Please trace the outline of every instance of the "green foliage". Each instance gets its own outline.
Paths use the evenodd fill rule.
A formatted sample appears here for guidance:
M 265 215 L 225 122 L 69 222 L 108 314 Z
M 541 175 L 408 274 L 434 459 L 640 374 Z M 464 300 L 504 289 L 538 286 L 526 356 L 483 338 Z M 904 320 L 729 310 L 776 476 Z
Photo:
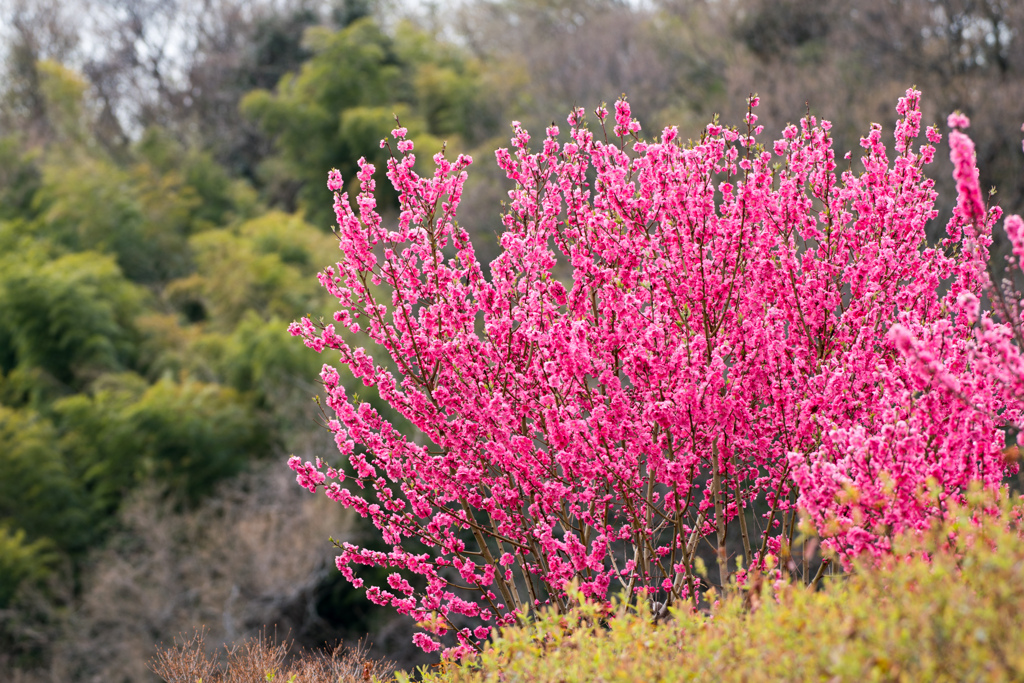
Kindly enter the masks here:
M 123 167 L 99 154 L 70 153 L 54 155 L 42 165 L 41 180 L 33 187 L 31 166 L 13 176 L 8 191 L 16 197 L 31 189 L 33 218 L 22 230 L 69 251 L 95 250 L 114 255 L 121 270 L 133 281 L 149 284 L 162 282 L 186 274 L 190 268 L 188 236 L 256 214 L 255 194 L 241 181 L 233 180 L 205 152 L 187 151 L 160 129 L 149 129 L 136 147 L 136 163 Z M 5 151 L 0 146 L 0 159 Z
M 135 149 L 143 161 L 136 169 L 137 177 L 144 182 L 141 187 L 145 206 L 158 206 L 160 201 L 171 204 L 176 192 L 177 203 L 187 209 L 185 233 L 192 234 L 211 228 L 224 226 L 258 213 L 254 191 L 243 181 L 232 179 L 225 169 L 216 163 L 209 153 L 194 148 L 186 149 L 162 128 L 152 127 L 147 129 Z M 149 195 L 153 188 L 152 178 L 162 178 L 162 191 L 168 191 L 172 200 Z
M 85 93 L 89 84 L 78 74 L 61 64 L 51 60 L 41 60 L 36 66 L 39 77 L 39 86 L 45 105 L 47 117 L 55 130 L 58 138 L 62 143 L 82 144 L 86 142 L 87 132 L 86 112 L 83 106 Z
M 255 392 L 265 405 L 274 405 L 279 393 L 287 391 L 302 378 L 316 378 L 324 359 L 303 352 L 306 348 L 294 343 L 294 339 L 287 332 L 287 322 L 280 318 L 262 319 L 250 311 L 230 335 L 224 338 L 219 353 L 211 353 L 217 360 L 218 374 L 226 384 L 242 392 Z
M 101 158 L 91 157 L 75 162 L 49 163 L 44 170 L 43 183 L 35 199 L 40 215 L 34 226 L 36 234 L 72 251 L 94 249 L 115 255 L 118 264 L 127 277 L 138 282 L 160 281 L 181 273 L 187 265 L 186 241 L 190 214 L 198 205 L 198 199 L 193 189 L 185 187 L 177 174 L 155 175 L 144 166 L 132 170 L 120 168 Z
M 44 539 L 31 543 L 27 542 L 25 532 L 22 528 L 12 532 L 8 524 L 0 523 L 0 610 L 6 607 L 23 581 L 39 583 L 46 579 L 52 572 L 58 556 L 53 552 L 51 543 Z
M 171 283 L 166 290 L 166 297 L 194 321 L 209 319 L 218 330 L 232 330 L 249 310 L 256 311 L 265 317 L 275 316 L 289 320 L 315 308 L 322 297 L 313 274 L 315 270 L 312 264 L 322 262 L 324 254 L 336 248 L 331 237 L 313 229 L 298 218 L 278 212 L 271 212 L 230 229 L 207 231 L 194 236 L 189 242 L 196 268 L 194 274 Z
M 874 564 L 863 561 L 852 574 L 828 581 L 820 592 L 783 579 L 773 586 L 761 580 L 714 603 L 709 614 L 684 609 L 672 610 L 672 619 L 655 625 L 647 606 L 608 619 L 597 605 L 585 604 L 567 616 L 549 610 L 526 627 L 506 629 L 477 661 L 451 666 L 446 673 L 423 673 L 424 682 L 507 681 L 554 682 L 587 681 L 756 681 L 801 680 L 858 681 L 1003 681 L 1020 680 L 1024 672 L 1024 651 L 1019 646 L 1024 617 L 1024 540 L 1021 535 L 1021 503 L 993 506 L 989 497 L 975 497 L 969 507 L 962 508 L 919 538 L 899 539 L 896 559 Z M 997 507 L 999 518 L 988 513 Z
M 23 151 L 20 141 L 13 136 L 0 138 L 0 221 L 10 220 L 20 216 L 31 215 L 31 201 L 41 182 L 42 174 L 36 163 L 38 156 Z
M 323 262 L 323 250 L 335 247 L 330 237 L 283 213 L 265 214 L 249 184 L 233 178 L 205 152 L 187 148 L 159 127 L 149 127 L 135 145 L 112 158 L 87 138 L 84 116 L 92 107 L 77 75 L 55 64 L 39 64 L 42 91 L 58 145 L 29 150 L 18 136 L 0 139 L 0 419 L 0 524 L 3 528 L 0 591 L 6 597 L 24 578 L 38 583 L 57 559 L 75 567 L 107 537 L 127 493 L 151 481 L 178 501 L 192 505 L 255 458 L 278 450 L 290 422 L 281 416 L 299 402 L 307 406 L 311 385 L 295 382 L 293 372 L 314 378 L 318 365 L 286 333 L 287 322 L 315 308 L 320 295 L 311 264 Z
M 13 409 L 0 406 L 0 488 L 0 524 L 24 532 L 33 542 L 45 537 L 51 538 L 64 551 L 80 550 L 88 540 L 88 518 L 82 493 L 72 470 L 56 446 L 57 432 L 53 424 L 35 411 Z
M 241 110 L 275 140 L 279 154 L 263 165 L 263 178 L 278 200 L 288 200 L 289 188 L 299 187 L 297 199 L 314 225 L 325 229 L 334 222 L 325 185 L 328 170 L 337 167 L 348 181 L 355 178 L 356 162 L 361 156 L 383 168 L 388 154 L 377 145 L 394 127 L 395 114 L 408 129 L 422 159 L 428 159 L 442 147 L 442 139 L 468 138 L 483 98 L 477 64 L 451 47 L 438 46 L 430 36 L 405 25 L 391 37 L 369 19 L 359 19 L 338 32 L 319 26 L 306 31 L 305 44 L 313 56 L 296 72 L 282 78 L 275 92 L 255 90 L 244 98 Z
M 148 388 L 145 394 L 128 410 L 127 421 L 138 435 L 140 451 L 145 455 L 145 466 L 160 481 L 166 482 L 172 490 L 182 494 L 193 503 L 211 491 L 217 482 L 240 471 L 254 454 L 268 451 L 270 443 L 258 417 L 234 390 L 217 385 L 187 380 L 180 383 L 165 379 Z
M 76 394 L 55 402 L 51 409 L 60 428 L 60 435 L 53 445 L 54 449 L 64 454 L 68 462 L 74 463 L 78 483 L 88 492 L 89 514 L 95 525 L 99 525 L 118 508 L 122 498 L 142 474 L 144 453 L 139 449 L 143 435 L 137 433 L 130 419 L 131 407 L 146 393 L 147 385 L 143 379 L 131 373 L 107 374 L 95 382 L 90 393 Z
M 140 481 L 154 478 L 187 503 L 194 503 L 210 492 L 216 483 L 241 471 L 250 458 L 269 449 L 270 439 L 258 416 L 238 392 L 223 386 L 186 379 L 178 383 L 166 377 L 150 387 L 136 375 L 107 376 L 90 397 L 81 394 L 61 400 L 54 405 L 63 433 L 60 445 L 82 472 L 81 480 L 89 489 L 95 510 L 100 515 L 108 515 L 117 508 L 125 493 Z
M 0 369 L 7 372 L 17 367 L 36 368 L 63 385 L 78 388 L 101 372 L 121 369 L 131 364 L 137 340 L 132 320 L 139 313 L 146 294 L 123 278 L 112 258 L 93 252 L 73 253 L 41 264 L 30 257 L 40 255 L 30 251 L 0 259 L 4 266 L 0 272 L 0 359 L 5 363 Z
M 134 373 L 105 374 L 93 383 L 91 392 L 72 395 L 48 405 L 52 420 L 31 409 L 0 408 L 0 523 L 23 530 L 33 543 L 44 539 L 61 551 L 75 557 L 102 539 L 127 492 L 145 480 L 156 480 L 181 501 L 193 504 L 209 492 L 218 482 L 241 471 L 252 457 L 270 450 L 273 438 L 248 400 L 232 388 L 189 380 L 178 383 L 168 378 L 151 385 Z

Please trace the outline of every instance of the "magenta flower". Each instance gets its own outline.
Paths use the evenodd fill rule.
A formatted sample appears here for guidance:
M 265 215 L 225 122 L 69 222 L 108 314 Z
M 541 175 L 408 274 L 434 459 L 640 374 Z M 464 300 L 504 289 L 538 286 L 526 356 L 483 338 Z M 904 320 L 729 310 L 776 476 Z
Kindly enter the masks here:
M 809 117 L 786 129 L 779 141 L 759 147 L 757 118 L 750 112 L 742 130 L 712 123 L 690 144 L 666 128 L 659 141 L 642 141 L 626 100 L 615 102 L 615 143 L 596 137 L 577 108 L 564 141 L 553 125 L 535 153 L 521 125 L 495 159 L 512 183 L 498 256 L 485 276 L 467 232 L 455 220 L 471 159 L 434 156 L 435 173 L 420 177 L 404 141 L 387 165 L 387 177 L 401 196 L 397 218 L 387 226 L 376 209 L 374 166 L 360 161 L 358 197 L 335 196 L 340 257 L 319 279 L 340 302 L 335 327 L 301 320 L 288 329 L 316 351 L 325 350 L 403 418 L 401 430 L 367 402 L 349 397 L 340 373 L 327 365 L 321 375 L 338 451 L 353 476 L 342 476 L 341 463 L 289 462 L 299 481 L 373 521 L 390 552 L 344 543 L 336 564 L 355 586 L 361 567 L 388 567 L 387 585 L 367 588 L 368 599 L 397 608 L 451 641 L 449 656 L 469 655 L 492 627 L 514 623 L 537 605 L 572 606 L 571 584 L 591 600 L 608 600 L 611 593 L 673 605 L 694 598 L 702 585 L 694 570 L 698 544 L 706 539 L 719 548 L 723 577 L 742 554 L 744 567 L 774 570 L 798 514 L 815 526 L 825 547 L 848 559 L 859 553 L 885 554 L 896 531 L 922 529 L 972 482 L 995 488 L 1006 472 L 1001 429 L 1020 422 L 1024 369 L 1014 328 L 978 306 L 990 288 L 986 267 L 996 209 L 987 211 L 978 188 L 973 145 L 962 131 L 949 134 L 960 200 L 940 249 L 926 244 L 924 226 L 936 215 L 934 186 L 923 171 L 941 137 L 933 127 L 915 150 L 921 131 L 920 94 L 910 89 L 900 101 L 892 156 L 877 125 L 863 138 L 860 173 L 838 170 L 827 123 Z M 1012 218 L 1006 224 L 1018 256 L 1024 253 L 1024 223 Z M 419 632 L 413 640 L 428 652 L 443 647 L 435 638 Z M 726 545 L 729 525 L 740 526 L 742 543 Z M 754 523 L 746 513 L 755 502 L 768 513 Z M 352 347 L 355 331 L 373 348 Z

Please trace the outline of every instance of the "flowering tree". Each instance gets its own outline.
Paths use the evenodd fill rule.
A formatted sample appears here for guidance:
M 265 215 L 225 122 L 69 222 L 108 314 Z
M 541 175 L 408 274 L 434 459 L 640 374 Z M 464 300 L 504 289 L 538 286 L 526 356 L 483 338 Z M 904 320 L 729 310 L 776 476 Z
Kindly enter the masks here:
M 969 139 L 959 131 L 950 134 L 962 198 L 941 246 L 924 244 L 924 224 L 935 216 L 932 182 L 923 174 L 941 134 L 931 127 L 922 146 L 918 91 L 900 99 L 892 158 L 876 124 L 863 140 L 862 172 L 837 170 L 827 122 L 808 116 L 767 149 L 761 146 L 753 97 L 744 131 L 709 124 L 697 141 L 681 142 L 674 127 L 645 143 L 624 99 L 616 102 L 610 138 L 603 107 L 596 135 L 579 109 L 570 113 L 568 138 L 552 125 L 537 152 L 517 123 L 511 150 L 497 150 L 497 162 L 513 182 L 499 255 L 485 277 L 466 232 L 455 219 L 470 158 L 436 156 L 432 178 L 415 174 L 413 144 L 399 127 L 387 175 L 402 197 L 398 225 L 386 227 L 375 207 L 373 165 L 361 162 L 355 211 L 332 172 L 341 256 L 319 279 L 342 305 L 333 320 L 342 328 L 364 332 L 386 357 L 352 347 L 335 326 L 304 319 L 289 329 L 317 351 L 328 350 L 421 433 L 403 434 L 370 406 L 347 397 L 338 370 L 325 364 L 322 375 L 337 445 L 352 469 L 290 459 L 299 482 L 372 519 L 391 552 L 344 544 L 336 566 L 358 588 L 360 565 L 394 568 L 385 586 L 370 586 L 366 597 L 415 617 L 425 629 L 414 640 L 427 651 L 441 647 L 438 637 L 455 632 L 454 657 L 472 652 L 493 626 L 511 624 L 540 603 L 570 608 L 570 580 L 592 599 L 607 600 L 613 592 L 675 604 L 697 597 L 696 548 L 705 538 L 716 548 L 723 581 L 735 556 L 762 568 L 791 540 L 796 510 L 803 510 L 831 549 L 843 557 L 886 550 L 895 531 L 923 527 L 972 481 L 996 487 L 1005 473 L 1000 428 L 1019 416 L 1020 402 L 994 374 L 978 371 L 1013 353 L 1012 331 L 979 313 L 992 226 L 1000 210 L 983 205 Z M 740 526 L 741 547 L 725 547 L 729 524 Z M 765 517 L 744 514 L 757 499 L 768 505 Z M 1005 345 L 978 341 L 982 326 Z

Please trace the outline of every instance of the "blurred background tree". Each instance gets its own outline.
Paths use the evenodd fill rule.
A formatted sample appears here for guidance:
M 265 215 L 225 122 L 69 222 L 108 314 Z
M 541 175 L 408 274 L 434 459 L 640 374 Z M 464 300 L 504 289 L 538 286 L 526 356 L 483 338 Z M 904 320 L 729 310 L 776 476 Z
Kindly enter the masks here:
M 208 642 L 242 637 L 272 623 L 286 624 L 305 646 L 370 633 L 378 651 L 408 666 L 425 660 L 408 642 L 408 624 L 371 608 L 330 571 L 328 534 L 341 538 L 367 533 L 362 524 L 329 513 L 294 485 L 283 464 L 286 454 L 334 459 L 335 449 L 312 401 L 322 359 L 287 336 L 286 323 L 302 315 L 330 316 L 314 274 L 335 257 L 327 170 L 338 167 L 351 184 L 360 155 L 382 166 L 387 154 L 377 146 L 399 117 L 415 140 L 422 170 L 441 147 L 475 156 L 460 217 L 485 264 L 496 255 L 501 203 L 509 187 L 493 162 L 493 148 L 507 143 L 509 121 L 520 120 L 536 134 L 578 104 L 589 110 L 626 92 L 649 137 L 671 124 L 692 139 L 715 114 L 733 126 L 742 122 L 747 95 L 758 91 L 767 138 L 809 111 L 833 121 L 836 151 L 855 150 L 873 120 L 889 126 L 897 97 L 912 84 L 924 90 L 925 123 L 940 123 L 955 108 L 971 116 L 984 187 L 995 186 L 1003 209 L 1024 212 L 1024 172 L 1019 133 L 1024 111 L 1024 4 L 1011 0 L 650 0 L 471 0 L 407 3 L 390 0 L 0 0 L 0 510 L 0 678 L 144 680 L 151 644 L 200 623 L 217 624 Z M 946 151 L 932 170 L 944 203 L 930 235 L 939 236 L 954 194 Z M 395 196 L 380 182 L 380 204 L 393 207 Z
M 325 228 L 333 223 L 333 212 L 323 190 L 326 173 L 336 166 L 348 180 L 355 181 L 356 161 L 363 156 L 383 169 L 388 153 L 377 145 L 395 126 L 396 115 L 417 145 L 421 161 L 427 161 L 448 141 L 454 149 L 465 149 L 486 126 L 486 93 L 480 81 L 478 64 L 459 49 L 438 42 L 408 22 L 401 22 L 389 36 L 371 18 L 362 18 L 339 31 L 320 26 L 307 30 L 303 44 L 312 55 L 297 72 L 284 76 L 273 93 L 263 89 L 251 91 L 241 102 L 241 111 L 274 141 L 276 153 L 263 161 L 260 176 L 273 200 L 287 207 L 301 206 L 312 224 Z

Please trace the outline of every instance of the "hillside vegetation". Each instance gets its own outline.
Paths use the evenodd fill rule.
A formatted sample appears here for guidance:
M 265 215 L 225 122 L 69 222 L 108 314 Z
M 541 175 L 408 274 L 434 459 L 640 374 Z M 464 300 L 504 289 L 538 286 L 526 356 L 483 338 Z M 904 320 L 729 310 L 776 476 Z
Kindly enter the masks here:
M 305 498 L 284 461 L 337 457 L 332 436 L 322 427 L 320 359 L 287 334 L 288 323 L 303 316 L 328 319 L 334 310 L 315 274 L 338 257 L 326 172 L 340 168 L 352 190 L 359 157 L 384 164 L 379 142 L 400 120 L 421 156 L 420 171 L 440 148 L 477 157 L 460 216 L 484 267 L 497 255 L 508 185 L 493 161 L 493 149 L 507 144 L 511 119 L 540 130 L 578 105 L 590 110 L 627 92 L 647 131 L 677 123 L 682 138 L 695 137 L 717 113 L 726 124 L 741 124 L 749 94 L 761 94 L 760 123 L 775 132 L 810 111 L 834 122 L 835 150 L 841 156 L 875 120 L 891 126 L 893 101 L 913 83 L 922 89 L 926 124 L 959 109 L 972 118 L 983 189 L 993 185 L 1006 212 L 1024 213 L 1024 166 L 1018 132 L 1024 117 L 1024 5 L 1013 2 L 781 0 L 619 2 L 615 0 L 482 0 L 433 6 L 364 0 L 187 0 L 173 4 L 140 0 L 41 0 L 0 6 L 0 636 L 0 680 L 155 680 L 145 664 L 158 644 L 206 623 L 210 651 L 277 625 L 306 648 L 370 634 L 372 658 L 388 657 L 406 669 L 437 660 L 411 647 L 412 625 L 365 601 L 334 571 L 332 537 L 387 549 L 363 520 Z M 844 640 L 843 663 L 877 643 L 909 643 L 926 624 L 933 649 L 864 671 L 881 678 L 986 653 L 992 675 L 1021 676 L 1017 651 L 1001 638 L 1017 633 L 1017 546 L 1008 543 L 951 581 L 936 570 L 930 590 L 950 589 L 948 610 L 899 616 L 898 609 L 933 610 L 910 587 L 932 575 L 915 563 L 892 571 L 893 591 L 868 570 L 821 594 L 781 587 L 779 604 L 766 592 L 756 612 L 743 611 L 740 594 L 726 599 L 712 619 L 682 614 L 635 642 L 669 643 L 703 661 L 774 670 L 781 650 L 811 654 L 815 641 Z M 570 669 L 631 656 L 625 634 L 648 634 L 644 615 L 610 628 L 557 636 L 578 649 L 547 650 L 537 680 L 557 680 L 564 654 L 600 643 L 604 655 L 565 662 Z M 713 655 L 731 623 L 768 624 L 770 615 L 804 627 L 766 632 L 764 651 L 729 640 L 729 657 Z M 514 649 L 527 679 L 537 631 L 508 632 L 493 652 L 505 668 Z M 944 142 L 934 172 L 943 202 L 928 234 L 938 236 L 956 196 Z M 347 392 L 397 420 L 360 382 L 344 377 Z M 396 194 L 382 188 L 377 201 L 386 220 L 397 220 Z M 897 610 L 868 627 L 873 602 Z M 449 676 L 499 676 L 485 668 L 452 670 Z M 643 666 L 681 661 L 656 653 Z
M 1015 681 L 1024 676 L 1024 655 L 1019 646 L 1019 633 L 1024 624 L 1024 540 L 1021 536 L 1021 502 L 1004 502 L 996 519 L 977 496 L 972 507 L 962 508 L 919 538 L 903 537 L 896 548 L 910 559 L 873 564 L 861 563 L 849 574 L 825 577 L 819 590 L 786 576 L 753 578 L 746 586 L 731 586 L 724 597 L 707 596 L 714 603 L 699 610 L 677 609 L 667 621 L 655 623 L 647 609 L 607 618 L 594 605 L 584 605 L 566 616 L 550 611 L 526 628 L 506 629 L 477 661 L 422 676 L 423 681 L 433 683 L 601 681 L 748 681 L 810 680 L 851 681 Z

